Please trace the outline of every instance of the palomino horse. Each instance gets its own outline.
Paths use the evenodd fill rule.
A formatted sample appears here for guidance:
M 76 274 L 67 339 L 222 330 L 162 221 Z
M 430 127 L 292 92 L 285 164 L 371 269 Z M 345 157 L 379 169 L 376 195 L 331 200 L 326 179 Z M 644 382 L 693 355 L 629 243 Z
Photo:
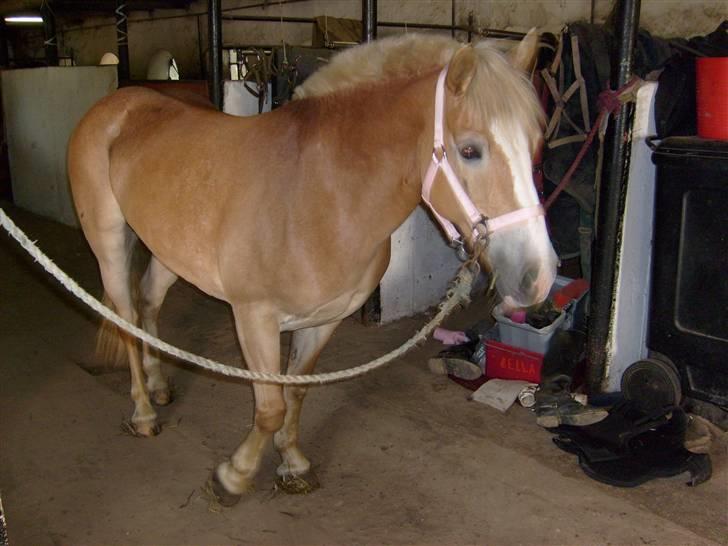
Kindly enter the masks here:
M 411 35 L 383 40 L 343 52 L 296 91 L 297 99 L 274 112 L 250 118 L 234 117 L 141 88 L 124 88 L 102 100 L 82 120 L 70 140 L 68 163 L 73 194 L 82 228 L 98 261 L 106 295 L 121 316 L 155 334 L 158 312 L 168 289 L 180 275 L 211 296 L 230 302 L 244 358 L 249 369 L 276 372 L 280 370 L 280 332 L 293 330 L 288 373 L 308 374 L 339 322 L 360 307 L 382 278 L 389 261 L 391 235 L 424 198 L 451 231 L 454 224 L 468 248 L 487 242 L 481 262 L 498 273 L 496 285 L 502 296 L 521 306 L 543 301 L 554 279 L 556 262 L 531 177 L 531 157 L 541 136 L 541 110 L 524 71 L 531 67 L 538 43 L 533 32 L 506 56 L 483 44 L 464 47 L 448 38 Z M 230 502 L 248 489 L 257 470 L 263 448 L 272 436 L 283 461 L 277 471 L 281 477 L 304 477 L 311 465 L 298 447 L 298 423 L 305 387 L 255 383 L 255 425 L 230 460 L 219 465 L 212 478 L 215 491 Z M 156 356 L 144 346 L 141 357 L 132 338 L 124 337 L 131 370 L 134 427 L 140 436 L 156 434 L 156 415 L 150 400 L 163 405 L 171 399 Z M 153 253 L 141 282 L 139 308 L 135 308 L 130 287 L 130 256 L 137 236 Z M 481 230 L 499 219 L 508 219 L 485 239 Z

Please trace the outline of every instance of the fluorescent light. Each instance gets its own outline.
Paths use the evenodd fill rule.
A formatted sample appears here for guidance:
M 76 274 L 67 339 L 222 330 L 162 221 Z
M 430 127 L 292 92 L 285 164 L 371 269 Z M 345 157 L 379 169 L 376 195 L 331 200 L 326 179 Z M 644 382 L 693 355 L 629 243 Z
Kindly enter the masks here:
M 6 23 L 42 23 L 44 19 L 40 16 L 8 16 L 4 18 Z

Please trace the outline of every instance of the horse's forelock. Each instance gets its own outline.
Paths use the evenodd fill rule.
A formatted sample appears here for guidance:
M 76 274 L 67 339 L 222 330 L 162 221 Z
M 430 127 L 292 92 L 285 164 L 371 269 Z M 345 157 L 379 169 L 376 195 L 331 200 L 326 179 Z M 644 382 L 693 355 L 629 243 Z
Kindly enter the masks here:
M 527 137 L 532 153 L 541 139 L 545 120 L 545 115 L 532 86 L 525 74 L 510 65 L 503 54 L 493 48 L 480 44 L 475 48 L 478 55 L 479 61 L 476 72 L 468 92 L 468 108 L 472 109 L 471 115 L 480 116 L 480 123 L 489 125 L 500 124 L 521 129 Z

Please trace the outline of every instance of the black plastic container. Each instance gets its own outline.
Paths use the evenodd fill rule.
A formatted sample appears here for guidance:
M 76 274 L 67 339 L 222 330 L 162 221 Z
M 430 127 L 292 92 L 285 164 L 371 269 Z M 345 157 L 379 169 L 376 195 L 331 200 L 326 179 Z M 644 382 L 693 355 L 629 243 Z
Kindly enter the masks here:
M 723 406 L 728 406 L 728 142 L 701 139 L 696 137 L 672 137 L 661 141 L 652 158 L 657 168 L 651 297 L 650 302 L 650 323 L 647 344 L 650 350 L 665 356 L 677 366 L 686 394 Z

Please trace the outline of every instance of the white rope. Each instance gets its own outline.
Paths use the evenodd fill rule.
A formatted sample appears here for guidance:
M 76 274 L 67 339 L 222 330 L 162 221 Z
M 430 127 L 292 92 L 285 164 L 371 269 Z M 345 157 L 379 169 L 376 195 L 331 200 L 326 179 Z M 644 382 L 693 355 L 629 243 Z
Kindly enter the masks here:
M 261 382 L 277 384 L 325 384 L 353 378 L 374 370 L 383 366 L 405 353 L 419 343 L 424 342 L 429 335 L 444 319 L 449 313 L 459 305 L 468 303 L 474 275 L 467 264 L 463 264 L 447 294 L 447 299 L 442 302 L 435 317 L 400 347 L 370 362 L 345 370 L 335 372 L 307 375 L 286 375 L 248 370 L 223 364 L 177 348 L 153 336 L 122 318 L 92 296 L 69 277 L 45 255 L 9 217 L 0 208 L 0 222 L 5 230 L 49 273 L 54 277 L 68 290 L 107 320 L 151 346 L 165 353 L 203 368 L 223 375 Z

